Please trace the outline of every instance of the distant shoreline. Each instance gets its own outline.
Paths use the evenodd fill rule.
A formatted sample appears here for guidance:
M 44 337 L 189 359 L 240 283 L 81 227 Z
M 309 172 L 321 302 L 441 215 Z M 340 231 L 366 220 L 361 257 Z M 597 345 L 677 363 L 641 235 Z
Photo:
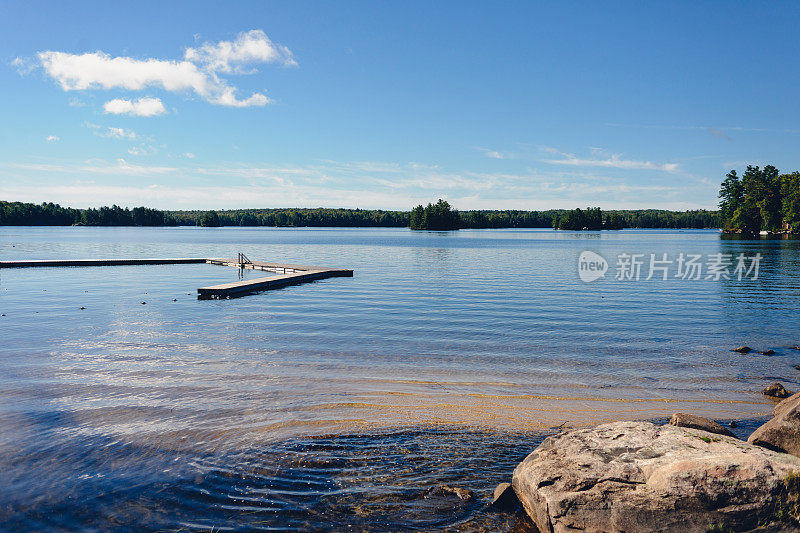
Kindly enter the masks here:
M 193 210 L 161 210 L 142 207 L 124 208 L 117 206 L 82 209 L 65 207 L 52 203 L 35 204 L 29 203 L 0 201 L 0 226 L 200 226 L 204 214 L 214 213 L 217 218 L 212 225 L 254 227 L 409 227 L 411 211 L 397 211 L 327 208 L 284 208 L 240 209 L 211 211 Z M 618 215 L 623 219 L 625 227 L 648 229 L 716 229 L 720 227 L 718 212 L 707 210 L 674 211 L 653 209 L 635 210 L 608 210 L 603 213 Z M 554 216 L 568 213 L 569 209 L 554 209 L 545 211 L 505 210 L 477 210 L 461 211 L 461 229 L 545 228 L 552 228 Z

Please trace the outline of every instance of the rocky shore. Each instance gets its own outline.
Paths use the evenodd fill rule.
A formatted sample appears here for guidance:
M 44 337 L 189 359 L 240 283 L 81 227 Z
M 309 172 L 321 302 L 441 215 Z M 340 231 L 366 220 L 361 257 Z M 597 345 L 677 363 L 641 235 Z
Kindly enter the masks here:
M 665 531 L 688 532 L 721 531 L 800 531 L 800 396 L 798 392 L 775 405 L 772 419 L 752 433 L 747 442 L 737 439 L 727 428 L 712 420 L 685 413 L 677 413 L 663 426 L 644 421 L 611 423 L 589 428 L 571 430 L 549 437 L 515 468 L 511 484 L 501 484 L 495 492 L 495 507 L 510 509 L 520 504 L 541 532 L 592 531 Z M 764 390 L 768 395 L 776 390 Z

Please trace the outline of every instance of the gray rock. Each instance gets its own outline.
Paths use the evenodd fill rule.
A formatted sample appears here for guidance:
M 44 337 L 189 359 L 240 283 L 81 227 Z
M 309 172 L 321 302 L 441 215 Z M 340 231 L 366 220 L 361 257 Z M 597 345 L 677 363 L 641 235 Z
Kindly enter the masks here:
M 491 505 L 496 508 L 501 510 L 512 511 L 518 509 L 520 505 L 520 501 L 517 497 L 512 485 L 509 483 L 500 483 L 495 489 L 492 503 Z
M 527 513 L 541 531 L 557 533 L 579 530 L 590 531 L 661 531 L 704 532 L 711 529 L 742 530 L 776 522 L 780 517 L 789 527 L 798 527 L 790 512 L 777 513 L 796 499 L 797 483 L 790 482 L 790 474 L 800 471 L 800 459 L 748 444 L 733 438 L 693 429 L 670 426 L 656 426 L 647 422 L 618 422 L 587 429 L 580 429 L 549 437 L 516 468 L 513 475 L 513 486 Z
M 700 416 L 684 413 L 674 413 L 669 421 L 669 424 L 675 426 L 702 430 L 712 433 L 734 437 L 736 436 L 726 428 L 713 420 Z
M 775 351 L 772 349 L 766 349 L 768 350 L 758 351 L 759 354 L 770 356 L 775 354 Z
M 770 385 L 761 392 L 766 396 L 777 398 L 787 398 L 793 394 L 780 383 L 777 382 Z
M 734 348 L 732 351 L 740 353 L 748 353 L 752 350 L 750 347 L 746 346 L 740 346 L 742 347 Z
M 748 443 L 774 450 L 791 454 L 800 457 L 800 393 L 793 395 L 777 404 L 773 410 L 774 417 L 754 431 L 748 439 Z

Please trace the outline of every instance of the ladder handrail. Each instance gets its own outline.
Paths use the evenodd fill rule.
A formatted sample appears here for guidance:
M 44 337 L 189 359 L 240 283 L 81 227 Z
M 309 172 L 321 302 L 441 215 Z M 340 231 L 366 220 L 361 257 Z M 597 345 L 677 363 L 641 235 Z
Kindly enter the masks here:
M 251 264 L 252 262 L 244 253 L 240 252 L 238 254 L 238 260 L 237 264 L 242 265 L 247 264 Z

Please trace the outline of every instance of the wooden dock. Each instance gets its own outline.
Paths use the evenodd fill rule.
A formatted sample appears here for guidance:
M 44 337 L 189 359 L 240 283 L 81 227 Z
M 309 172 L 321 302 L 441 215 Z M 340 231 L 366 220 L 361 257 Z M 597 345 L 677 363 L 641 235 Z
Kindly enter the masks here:
M 353 277 L 353 270 L 304 265 L 251 261 L 241 253 L 239 259 L 209 258 L 128 259 L 50 260 L 0 261 L 0 268 L 62 267 L 149 265 L 186 264 L 209 264 L 244 269 L 274 272 L 279 275 L 197 288 L 198 299 L 224 299 L 242 296 L 248 294 L 331 277 Z
M 353 277 L 353 270 L 313 266 L 264 262 L 259 261 L 239 262 L 234 259 L 208 259 L 207 263 L 239 268 L 275 272 L 279 275 L 216 285 L 207 287 L 198 288 L 198 299 L 221 299 L 232 298 L 248 294 L 331 277 Z
M 12 261 L 0 261 L 0 268 L 19 268 L 42 267 L 74 267 L 97 266 L 151 265 L 178 264 L 185 264 L 206 263 L 210 260 L 203 258 L 168 258 L 166 259 L 83 259 L 61 260 L 34 260 Z

